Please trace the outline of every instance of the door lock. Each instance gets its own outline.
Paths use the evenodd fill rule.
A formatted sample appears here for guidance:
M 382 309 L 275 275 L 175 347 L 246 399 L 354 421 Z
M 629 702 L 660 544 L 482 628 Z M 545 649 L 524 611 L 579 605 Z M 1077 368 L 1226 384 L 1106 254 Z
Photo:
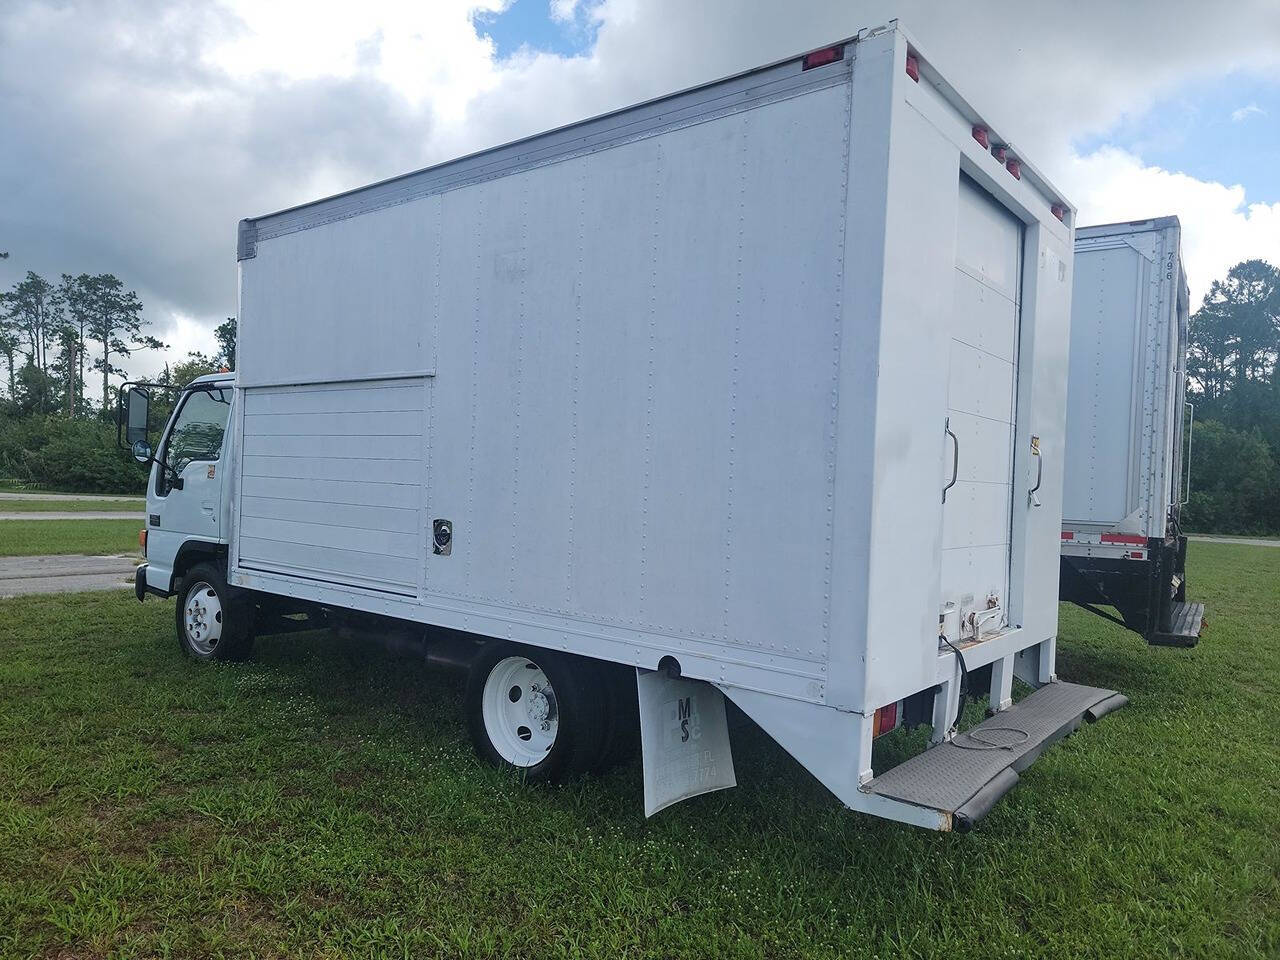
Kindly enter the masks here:
M 447 556 L 451 554 L 452 540 L 452 523 L 449 519 L 438 518 L 433 521 L 433 551 L 434 555 Z

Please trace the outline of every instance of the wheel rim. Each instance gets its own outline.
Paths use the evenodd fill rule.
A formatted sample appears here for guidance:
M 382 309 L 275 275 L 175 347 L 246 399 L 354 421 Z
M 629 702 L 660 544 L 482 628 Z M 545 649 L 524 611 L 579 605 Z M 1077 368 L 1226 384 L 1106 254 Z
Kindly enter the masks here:
M 213 652 L 221 637 L 223 626 L 223 615 L 221 603 L 215 588 L 207 582 L 202 581 L 197 583 L 188 591 L 184 607 L 184 627 L 188 644 L 199 654 L 208 655 Z
M 555 743 L 559 724 L 558 703 L 554 690 L 542 669 L 525 657 L 507 657 L 495 665 L 486 680 L 482 698 L 482 715 L 487 735 L 502 759 L 517 767 L 531 767 L 543 760 Z

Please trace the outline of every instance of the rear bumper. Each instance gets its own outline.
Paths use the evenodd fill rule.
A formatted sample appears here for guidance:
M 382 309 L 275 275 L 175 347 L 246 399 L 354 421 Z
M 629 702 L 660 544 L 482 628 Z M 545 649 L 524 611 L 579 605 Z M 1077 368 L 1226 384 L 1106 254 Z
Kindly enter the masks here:
M 888 800 L 936 811 L 943 829 L 968 830 L 979 820 L 1019 781 L 1019 775 L 1051 745 L 1076 731 L 1083 721 L 1093 722 L 1129 702 L 1125 696 L 1111 690 L 1053 680 L 1008 709 L 881 774 L 863 786 L 864 791 Z
M 146 594 L 150 593 L 165 599 L 171 595 L 168 590 L 149 584 L 147 576 L 149 564 L 143 563 L 135 569 L 135 594 L 139 602 L 143 601 Z
M 1198 641 L 1203 621 L 1203 606 L 1186 604 L 1185 567 L 1187 543 L 1185 537 L 1171 537 L 1163 540 L 1152 537 L 1142 544 L 1084 547 L 1070 545 L 1064 539 L 1060 571 L 1060 599 L 1099 613 L 1098 606 L 1111 606 L 1117 609 L 1125 627 L 1143 636 L 1151 645 L 1192 646 Z M 1103 612 L 1104 618 L 1117 619 Z

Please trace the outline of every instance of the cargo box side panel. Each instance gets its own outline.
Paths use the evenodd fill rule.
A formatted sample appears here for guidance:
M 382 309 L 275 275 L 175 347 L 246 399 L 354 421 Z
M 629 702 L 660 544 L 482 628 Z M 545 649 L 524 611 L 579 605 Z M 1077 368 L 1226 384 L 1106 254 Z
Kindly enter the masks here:
M 348 381 L 429 374 L 433 350 L 431 316 L 436 274 L 429 268 L 435 253 L 438 202 L 428 200 L 374 211 L 319 228 L 287 234 L 256 245 L 256 257 L 241 261 L 241 311 L 238 353 L 238 385 L 242 387 Z
M 415 596 L 419 593 L 423 543 L 422 512 L 424 467 L 425 379 L 290 387 L 251 388 L 244 391 L 239 497 L 236 505 L 238 569 L 258 573 L 279 573 L 314 581 Z
M 848 86 L 837 84 L 445 195 L 439 376 L 433 381 L 431 498 L 433 515 L 456 517 L 453 554 L 428 557 L 428 594 L 631 629 L 674 651 L 752 649 L 750 654 L 824 663 L 829 602 L 837 331 L 840 309 Z
M 1095 524 L 1110 527 L 1121 522 L 1136 507 L 1137 491 L 1133 472 L 1138 426 L 1135 422 L 1135 378 L 1140 374 L 1137 353 L 1144 326 L 1143 320 L 1148 262 L 1132 245 L 1120 244 L 1099 249 L 1077 251 L 1072 312 L 1070 363 L 1068 379 L 1067 446 L 1063 523 Z

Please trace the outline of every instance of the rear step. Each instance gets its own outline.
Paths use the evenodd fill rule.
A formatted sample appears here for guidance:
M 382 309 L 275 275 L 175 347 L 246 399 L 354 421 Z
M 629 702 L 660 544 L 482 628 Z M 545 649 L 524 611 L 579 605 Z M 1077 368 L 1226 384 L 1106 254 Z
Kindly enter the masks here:
M 1203 626 L 1204 616 L 1204 603 L 1173 602 L 1170 622 L 1171 627 L 1168 633 L 1154 632 L 1148 641 L 1152 645 L 1183 647 L 1191 647 L 1198 643 Z
M 1017 704 L 867 782 L 862 789 L 876 795 L 936 811 L 957 830 L 970 829 L 1018 780 L 1018 774 L 1035 761 L 1046 747 L 1076 730 L 1084 718 L 1092 722 L 1129 702 L 1125 696 L 1111 690 L 1057 681 L 1045 685 Z

